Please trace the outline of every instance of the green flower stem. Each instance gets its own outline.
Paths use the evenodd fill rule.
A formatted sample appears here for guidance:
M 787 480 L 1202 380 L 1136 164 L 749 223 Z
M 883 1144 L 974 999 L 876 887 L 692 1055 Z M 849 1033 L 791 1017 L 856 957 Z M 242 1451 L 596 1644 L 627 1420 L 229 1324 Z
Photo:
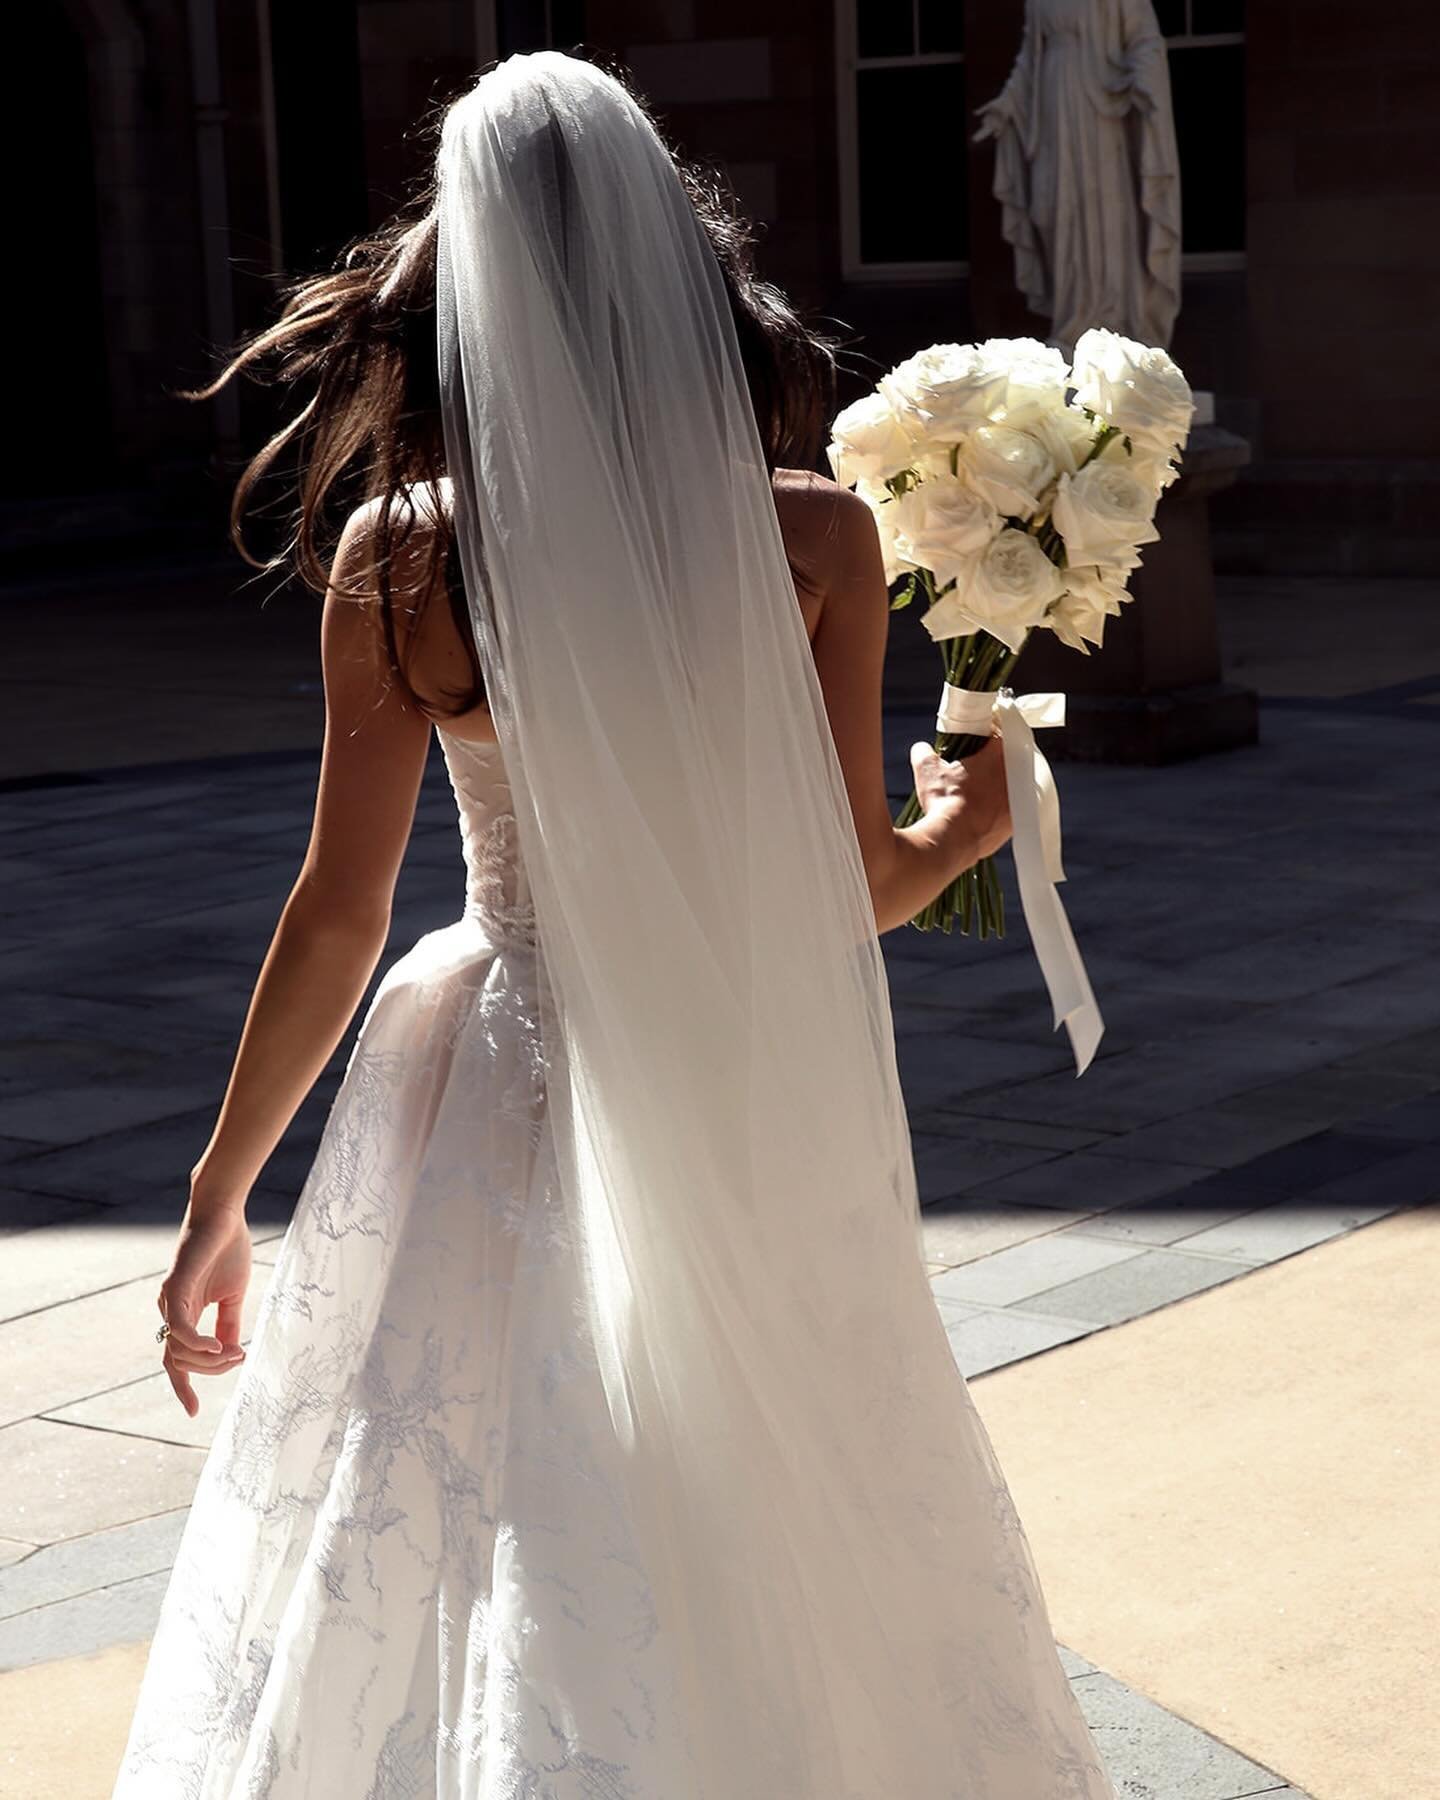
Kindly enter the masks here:
M 958 918 L 962 935 L 969 935 L 974 926 L 981 938 L 1005 935 L 1003 893 L 993 858 L 984 858 L 965 871 L 910 921 L 916 929 L 952 931 Z M 1007 682 L 1020 654 L 986 633 L 945 640 L 942 649 L 946 682 L 975 691 L 995 692 Z M 949 761 L 961 760 L 979 750 L 987 740 L 987 735 L 939 733 L 933 739 L 936 752 Z M 916 795 L 912 793 L 897 816 L 896 825 L 902 829 L 917 822 L 923 814 Z M 936 596 L 935 583 L 929 570 L 919 573 L 932 605 Z

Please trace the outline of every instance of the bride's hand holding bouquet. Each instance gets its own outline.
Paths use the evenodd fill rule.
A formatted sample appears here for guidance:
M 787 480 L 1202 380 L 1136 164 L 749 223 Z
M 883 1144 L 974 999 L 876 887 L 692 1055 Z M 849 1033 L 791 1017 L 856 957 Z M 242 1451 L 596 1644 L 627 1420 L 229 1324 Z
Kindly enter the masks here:
M 1011 838 L 1012 830 L 1003 747 L 998 737 L 990 737 L 980 749 L 962 761 L 944 759 L 927 741 L 918 741 L 910 749 L 914 787 L 914 805 L 918 819 L 936 822 L 943 830 L 962 821 L 967 848 L 977 858 L 992 856 Z

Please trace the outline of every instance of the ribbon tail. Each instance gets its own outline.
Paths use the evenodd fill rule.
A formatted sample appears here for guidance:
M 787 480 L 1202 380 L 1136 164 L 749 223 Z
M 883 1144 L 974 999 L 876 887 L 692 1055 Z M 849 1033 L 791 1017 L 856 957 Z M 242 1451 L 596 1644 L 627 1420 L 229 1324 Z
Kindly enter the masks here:
M 1037 787 L 1038 763 L 1043 763 L 1047 779 L 1050 767 L 1039 752 L 1028 722 L 1017 709 L 1006 708 L 1002 737 L 1013 826 L 1012 843 L 1023 912 L 1053 1005 L 1053 1030 L 1065 1022 L 1079 1076 L 1091 1064 L 1105 1027 L 1062 903 L 1050 873 L 1052 858 L 1046 851 L 1044 785 Z M 1052 862 L 1058 868 L 1058 845 Z

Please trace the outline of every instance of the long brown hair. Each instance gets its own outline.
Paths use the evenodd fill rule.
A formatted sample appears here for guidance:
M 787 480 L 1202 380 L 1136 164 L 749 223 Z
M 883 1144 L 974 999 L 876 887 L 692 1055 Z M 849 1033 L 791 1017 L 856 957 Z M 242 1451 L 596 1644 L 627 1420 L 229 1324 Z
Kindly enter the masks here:
M 352 244 L 332 271 L 288 283 L 278 320 L 239 344 L 213 381 L 183 397 L 209 399 L 238 375 L 288 389 L 301 403 L 242 470 L 229 509 L 231 536 L 242 556 L 256 568 L 291 571 L 320 594 L 331 585 L 330 561 L 345 521 L 358 505 L 371 502 L 366 579 L 351 591 L 376 594 L 391 671 L 408 687 L 394 618 L 397 599 L 415 602 L 410 642 L 427 600 L 443 587 L 471 661 L 471 690 L 451 697 L 450 717 L 468 710 L 484 696 L 450 521 L 435 507 L 427 509 L 422 555 L 405 557 L 405 579 L 395 580 L 397 559 L 419 511 L 412 490 L 433 493 L 445 470 L 436 345 L 436 223 L 434 180 L 377 232 Z M 767 468 L 813 466 L 833 407 L 836 341 L 804 323 L 785 295 L 753 272 L 754 230 L 719 171 L 681 155 L 668 141 L 621 65 L 609 69 L 656 125 L 712 246 L 727 290 Z M 272 476 L 289 483 L 291 534 L 278 553 L 259 558 L 247 543 L 246 526 L 261 487 Z M 444 108 L 428 124 L 436 132 Z

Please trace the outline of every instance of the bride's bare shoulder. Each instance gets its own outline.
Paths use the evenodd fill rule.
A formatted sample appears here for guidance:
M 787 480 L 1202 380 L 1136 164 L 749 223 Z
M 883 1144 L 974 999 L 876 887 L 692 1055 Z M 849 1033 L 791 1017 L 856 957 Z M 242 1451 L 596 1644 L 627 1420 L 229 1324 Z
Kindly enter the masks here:
M 826 592 L 866 548 L 866 539 L 874 535 L 874 518 L 867 503 L 852 490 L 815 471 L 777 469 L 772 480 L 777 513 L 792 567 L 804 573 L 806 586 Z
M 813 571 L 818 582 L 825 578 L 855 528 L 853 518 L 856 509 L 870 517 L 867 506 L 852 490 L 840 486 L 828 477 L 810 470 L 777 469 L 771 480 L 781 530 L 792 562 Z
M 784 524 L 788 519 L 799 530 L 824 531 L 832 526 L 847 501 L 855 499 L 849 490 L 842 488 L 828 477 L 814 471 L 779 468 L 773 472 L 772 483 L 777 509 Z

